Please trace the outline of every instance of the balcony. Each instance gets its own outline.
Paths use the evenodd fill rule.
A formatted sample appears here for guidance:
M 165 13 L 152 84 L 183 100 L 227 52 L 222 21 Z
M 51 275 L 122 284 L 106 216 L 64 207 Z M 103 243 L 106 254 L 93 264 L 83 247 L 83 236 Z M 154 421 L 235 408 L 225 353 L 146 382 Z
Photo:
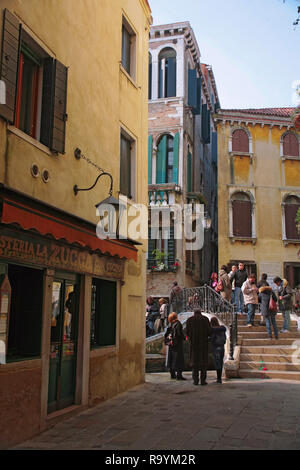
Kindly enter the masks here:
M 149 199 L 149 206 L 166 207 L 176 203 L 176 195 L 181 193 L 181 188 L 175 183 L 163 183 L 161 184 L 156 184 L 148 185 Z

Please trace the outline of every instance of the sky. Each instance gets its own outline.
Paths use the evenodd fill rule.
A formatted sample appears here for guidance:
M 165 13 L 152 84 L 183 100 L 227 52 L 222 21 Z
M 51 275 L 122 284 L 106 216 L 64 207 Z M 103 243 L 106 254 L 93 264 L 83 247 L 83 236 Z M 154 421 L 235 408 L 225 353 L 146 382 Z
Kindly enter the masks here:
M 222 109 L 249 108 L 290 107 L 299 104 L 295 99 L 295 82 L 300 81 L 300 23 L 296 28 L 293 23 L 297 17 L 297 6 L 300 2 L 296 0 L 251 0 L 149 0 L 153 19 L 153 25 L 166 24 L 176 22 L 189 21 L 194 32 L 200 49 L 201 57 L 201 62 L 212 66 L 217 86 L 220 101 Z

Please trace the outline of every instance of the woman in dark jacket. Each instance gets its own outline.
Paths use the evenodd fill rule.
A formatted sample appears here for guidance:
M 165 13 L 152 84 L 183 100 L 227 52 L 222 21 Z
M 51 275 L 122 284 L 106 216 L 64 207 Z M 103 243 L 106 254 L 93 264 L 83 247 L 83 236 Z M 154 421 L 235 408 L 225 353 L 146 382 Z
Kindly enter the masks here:
M 212 327 L 211 340 L 212 348 L 217 374 L 217 383 L 222 383 L 222 375 L 224 356 L 224 346 L 226 342 L 226 327 L 219 324 L 217 317 L 212 317 L 210 322 Z
M 276 321 L 276 311 L 271 311 L 269 307 L 270 300 L 271 296 L 276 303 L 277 298 L 271 287 L 267 281 L 267 274 L 262 274 L 261 279 L 257 286 L 259 289 L 259 293 L 258 298 L 261 305 L 261 313 L 265 320 L 267 331 L 271 340 L 272 338 L 272 334 L 271 323 L 273 327 L 275 339 L 278 339 L 278 329 Z
M 179 380 L 187 380 L 183 377 L 182 372 L 184 368 L 184 363 L 183 342 L 185 338 L 184 336 L 183 329 L 181 322 L 179 321 L 176 313 L 172 312 L 168 317 L 169 325 L 165 333 L 164 338 L 165 344 L 168 345 L 168 359 L 167 364 L 170 371 L 171 378 Z

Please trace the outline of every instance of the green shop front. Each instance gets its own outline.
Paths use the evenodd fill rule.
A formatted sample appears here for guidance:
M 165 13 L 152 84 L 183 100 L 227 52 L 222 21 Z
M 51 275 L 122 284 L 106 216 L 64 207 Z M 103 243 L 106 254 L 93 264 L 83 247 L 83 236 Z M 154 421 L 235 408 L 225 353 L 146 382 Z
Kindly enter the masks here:
M 120 320 L 120 306 L 121 288 L 124 283 L 124 271 L 126 258 L 136 260 L 137 250 L 132 242 L 115 240 L 99 240 L 96 235 L 96 225 L 1 187 L 0 250 L 0 409 L 1 416 L 0 433 L 0 448 L 5 448 L 29 438 L 45 429 L 61 416 L 78 411 L 89 405 L 89 367 L 91 354 L 104 354 L 118 348 L 118 331 Z

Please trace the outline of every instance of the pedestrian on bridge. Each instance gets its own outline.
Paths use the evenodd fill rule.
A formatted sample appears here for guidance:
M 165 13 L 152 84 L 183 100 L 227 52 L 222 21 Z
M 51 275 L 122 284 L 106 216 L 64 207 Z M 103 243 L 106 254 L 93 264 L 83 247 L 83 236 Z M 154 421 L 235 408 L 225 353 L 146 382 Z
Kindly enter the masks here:
M 202 314 L 201 309 L 194 309 L 194 315 L 187 320 L 186 333 L 190 343 L 190 357 L 192 368 L 192 373 L 194 385 L 199 385 L 199 371 L 201 371 L 201 385 L 207 385 L 206 379 L 208 364 L 208 339 L 212 332 L 212 329 L 208 318 Z

